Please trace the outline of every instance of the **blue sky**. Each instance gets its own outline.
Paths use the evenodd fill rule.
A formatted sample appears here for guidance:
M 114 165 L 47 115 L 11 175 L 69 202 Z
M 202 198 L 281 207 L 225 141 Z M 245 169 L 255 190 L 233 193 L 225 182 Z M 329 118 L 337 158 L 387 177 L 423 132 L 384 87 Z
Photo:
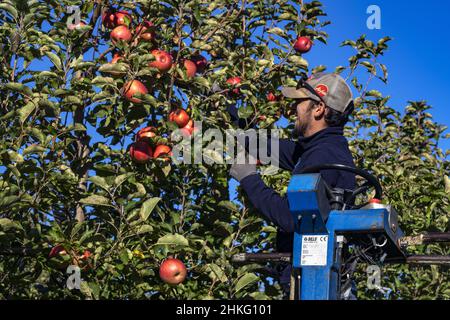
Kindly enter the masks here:
M 348 57 L 354 52 L 351 47 L 339 48 L 340 43 L 347 39 L 356 39 L 362 34 L 366 34 L 369 39 L 375 41 L 385 36 L 389 36 L 394 39 L 389 43 L 389 49 L 381 60 L 389 67 L 389 81 L 387 85 L 377 81 L 372 84 L 384 94 L 391 96 L 390 105 L 398 110 L 403 110 L 409 100 L 425 100 L 433 107 L 430 111 L 436 122 L 450 127 L 450 98 L 448 94 L 450 86 L 450 38 L 448 34 L 450 30 L 450 1 L 430 0 L 425 2 L 416 0 L 409 1 L 403 0 L 389 1 L 343 0 L 323 0 L 325 11 L 332 23 L 324 29 L 329 33 L 328 46 L 318 44 L 306 57 L 312 67 L 322 64 L 329 66 L 329 72 L 339 65 L 346 65 Z M 378 5 L 381 10 L 381 30 L 369 30 L 366 25 L 366 21 L 369 16 L 366 12 L 369 5 Z M 450 141 L 442 141 L 440 147 L 446 150 L 450 148 Z

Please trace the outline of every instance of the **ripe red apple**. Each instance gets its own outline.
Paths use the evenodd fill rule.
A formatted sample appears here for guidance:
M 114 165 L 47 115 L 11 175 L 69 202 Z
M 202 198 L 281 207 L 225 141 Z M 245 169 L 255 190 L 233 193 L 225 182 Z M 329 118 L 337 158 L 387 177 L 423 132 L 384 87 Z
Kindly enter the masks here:
M 147 142 L 143 141 L 137 141 L 132 144 L 130 148 L 130 155 L 133 160 L 134 161 L 138 163 L 145 163 L 151 159 L 153 155 L 153 151 L 149 144 Z
M 196 55 L 191 58 L 191 60 L 196 64 L 197 68 L 197 72 L 202 73 L 203 73 L 206 68 L 208 64 L 208 61 L 204 56 L 200 55 Z
M 118 61 L 123 59 L 123 58 L 119 53 L 115 53 L 113 56 L 113 57 L 110 63 L 114 64 L 118 62 Z
M 121 10 L 119 11 L 118 11 L 114 14 L 114 18 L 115 26 L 123 25 L 128 26 L 132 23 L 132 18 L 129 12 Z
M 136 141 L 147 140 L 156 137 L 156 132 L 155 134 L 156 129 L 155 127 L 149 126 L 150 127 L 141 128 L 143 129 L 139 130 L 136 136 Z
M 156 68 L 161 72 L 165 72 L 169 70 L 172 66 L 172 58 L 170 54 L 165 51 L 156 49 L 151 52 L 151 53 L 155 58 L 155 60 L 149 63 L 150 68 L 151 67 Z
M 155 31 L 153 30 L 154 26 L 152 22 L 147 20 L 137 26 L 135 31 L 138 38 L 143 40 L 146 41 L 150 41 L 155 39 L 156 35 Z
M 188 123 L 183 127 L 180 129 L 182 134 L 183 135 L 187 137 L 192 135 L 192 133 L 196 131 L 199 128 L 194 127 L 194 123 L 192 119 L 190 119 Z
M 226 82 L 229 84 L 234 86 L 240 83 L 241 82 L 241 78 L 239 77 L 231 77 L 233 78 L 229 78 Z M 240 92 L 239 88 L 236 88 L 231 91 L 235 94 L 239 94 Z
M 169 159 L 169 157 L 167 157 L 172 155 L 171 149 L 170 147 L 166 145 L 160 144 L 161 145 L 157 145 L 154 151 L 153 156 L 155 158 L 163 158 L 167 160 Z
M 112 28 L 116 27 L 115 22 L 115 14 L 109 10 L 106 10 L 102 15 L 102 23 L 105 27 L 109 29 L 114 29 Z
M 181 128 L 186 126 L 190 120 L 190 118 L 187 112 L 183 109 L 177 109 L 176 111 L 172 111 L 169 115 L 169 121 L 175 122 L 178 126 L 179 127 Z
M 204 57 L 201 55 L 196 55 L 190 58 L 196 65 L 198 74 L 199 73 L 203 73 L 207 66 L 208 62 L 208 60 Z
M 87 258 L 91 257 L 92 254 L 91 253 L 89 250 L 85 250 L 82 256 L 81 255 L 81 259 L 89 259 Z
M 305 36 L 301 37 L 298 37 L 295 43 L 294 44 L 294 48 L 297 52 L 301 53 L 305 53 L 309 52 L 313 44 L 310 38 Z
M 193 61 L 186 59 L 185 58 L 184 62 L 183 62 L 187 77 L 190 78 L 195 77 L 196 71 L 197 73 L 197 68 L 196 64 Z
M 123 94 L 127 100 L 132 102 L 135 103 L 140 103 L 143 101 L 142 100 L 138 98 L 134 98 L 133 95 L 138 94 L 146 94 L 149 92 L 148 91 L 144 84 L 138 80 L 134 80 L 127 82 L 123 87 Z
M 271 102 L 278 101 L 278 97 L 271 92 L 267 95 L 267 100 Z
M 173 285 L 177 285 L 184 281 L 185 277 L 186 279 L 187 270 L 183 262 L 178 259 L 170 258 L 164 261 L 161 265 L 159 271 L 160 278 L 166 283 Z
M 119 41 L 123 41 L 128 42 L 132 39 L 132 34 L 128 27 L 124 25 L 121 25 L 116 27 L 111 31 L 110 36 L 113 43 L 114 44 Z
M 51 258 L 60 255 L 66 255 L 67 253 L 65 249 L 60 245 L 55 245 L 51 250 L 49 254 L 49 258 Z
M 81 21 L 77 24 L 70 24 L 68 27 L 69 30 L 74 30 L 79 28 L 83 26 L 86 26 L 86 23 L 83 21 Z

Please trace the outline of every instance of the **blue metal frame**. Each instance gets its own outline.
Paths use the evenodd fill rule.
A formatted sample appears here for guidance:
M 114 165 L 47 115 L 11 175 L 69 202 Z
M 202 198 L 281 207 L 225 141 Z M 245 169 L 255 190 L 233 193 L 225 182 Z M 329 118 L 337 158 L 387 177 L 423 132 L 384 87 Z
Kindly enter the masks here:
M 330 211 L 322 179 L 320 174 L 294 175 L 289 185 L 287 195 L 292 215 L 297 223 L 295 228 L 292 267 L 301 269 L 301 277 L 298 297 L 302 300 L 334 300 L 339 299 L 339 272 L 341 265 L 340 249 L 338 251 L 337 235 L 344 234 L 369 233 L 369 234 L 382 233 L 388 238 L 395 249 L 397 239 L 404 235 L 398 227 L 393 231 L 390 225 L 390 212 L 386 209 L 372 209 L 337 211 Z M 329 236 L 326 253 L 326 265 L 321 266 L 301 265 L 302 239 L 306 235 Z

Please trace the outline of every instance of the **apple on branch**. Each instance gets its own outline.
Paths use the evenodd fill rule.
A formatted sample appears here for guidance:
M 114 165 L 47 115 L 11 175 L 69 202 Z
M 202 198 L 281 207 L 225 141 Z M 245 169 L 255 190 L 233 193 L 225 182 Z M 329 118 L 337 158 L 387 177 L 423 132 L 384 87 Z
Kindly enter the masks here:
M 183 109 L 178 109 L 174 111 L 172 111 L 169 115 L 169 121 L 174 122 L 178 125 L 179 128 L 185 127 L 188 123 L 190 119 L 190 118 L 187 112 Z
M 166 283 L 173 285 L 177 285 L 181 283 L 185 280 L 187 274 L 187 270 L 185 266 L 181 260 L 173 258 L 168 258 L 160 265 L 159 274 L 161 279 Z
M 132 144 L 130 148 L 130 155 L 132 159 L 134 162 L 142 164 L 148 162 L 153 156 L 153 151 L 151 147 L 147 142 L 143 141 L 137 141 Z
M 123 94 L 126 99 L 134 103 L 141 103 L 143 102 L 139 98 L 133 97 L 136 94 L 147 94 L 148 92 L 147 88 L 145 86 L 141 81 L 137 80 L 133 80 L 124 84 L 123 89 Z
M 151 67 L 156 68 L 161 72 L 165 72 L 169 71 L 172 66 L 173 63 L 171 55 L 167 52 L 162 50 L 154 49 L 151 53 L 155 58 L 155 60 L 150 62 L 149 65 Z
M 124 25 L 121 25 L 116 27 L 111 31 L 110 36 L 113 44 L 115 44 L 119 41 L 129 42 L 132 38 L 132 34 L 128 27 Z
M 306 36 L 301 36 L 303 37 L 298 37 L 294 44 L 294 49 L 298 52 L 303 54 L 309 52 L 311 49 L 313 44 L 310 38 Z

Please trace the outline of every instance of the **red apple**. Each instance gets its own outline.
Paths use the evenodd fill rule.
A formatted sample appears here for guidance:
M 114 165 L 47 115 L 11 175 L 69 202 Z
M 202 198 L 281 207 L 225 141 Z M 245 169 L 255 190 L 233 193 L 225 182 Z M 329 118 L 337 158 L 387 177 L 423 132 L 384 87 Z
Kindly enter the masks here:
M 54 256 L 61 255 L 66 255 L 67 253 L 65 249 L 60 245 L 55 245 L 51 250 L 49 254 L 49 258 L 56 257 Z
M 155 127 L 149 126 L 150 127 L 141 128 L 143 129 L 139 130 L 136 136 L 136 141 L 147 140 L 156 137 L 156 132 L 155 134 L 156 129 Z
M 154 151 L 153 157 L 156 158 L 163 158 L 168 160 L 170 158 L 167 156 L 171 156 L 172 154 L 171 149 L 169 146 L 160 144 L 162 145 L 157 145 Z
M 177 109 L 176 111 L 172 111 L 169 115 L 169 121 L 175 122 L 180 128 L 185 127 L 188 123 L 190 119 L 189 115 L 187 113 L 184 109 Z
M 241 82 L 241 78 L 239 77 L 231 77 L 233 78 L 229 78 L 226 82 L 229 84 L 234 86 L 240 83 Z M 239 88 L 236 88 L 231 91 L 235 94 L 239 94 L 240 92 Z
M 278 97 L 271 92 L 267 95 L 267 100 L 271 102 L 278 101 Z
M 143 141 L 137 141 L 132 144 L 130 148 L 130 155 L 133 160 L 134 161 L 138 163 L 145 163 L 151 159 L 153 155 L 153 151 L 149 144 L 147 142 Z
M 191 134 L 197 130 L 198 129 L 194 127 L 194 123 L 192 119 L 191 119 L 185 126 L 180 129 L 183 135 L 187 137 L 193 135 Z
M 113 56 L 113 57 L 110 63 L 114 64 L 118 62 L 118 61 L 123 59 L 123 58 L 119 53 L 115 53 Z
M 123 87 L 123 94 L 127 100 L 132 102 L 135 103 L 140 103 L 143 101 L 138 98 L 134 98 L 133 95 L 138 94 L 146 94 L 149 92 L 148 91 L 144 84 L 138 80 L 134 80 L 127 82 Z
M 115 26 L 123 25 L 128 26 L 132 23 L 132 18 L 129 12 L 121 10 L 119 11 L 118 11 L 114 14 L 114 18 Z
M 150 21 L 145 21 L 143 22 L 137 26 L 135 31 L 139 39 L 141 39 L 145 41 L 150 41 L 155 39 L 156 35 L 154 29 L 153 31 L 154 24 Z
M 310 38 L 305 36 L 301 37 L 298 37 L 295 43 L 294 44 L 294 48 L 297 52 L 301 53 L 305 53 L 309 52 L 313 44 Z
M 196 71 L 197 73 L 197 68 L 196 64 L 192 61 L 187 59 L 185 59 L 183 64 L 186 72 L 187 77 L 190 78 L 195 77 Z
M 105 27 L 109 29 L 114 29 L 112 28 L 116 27 L 115 22 L 115 14 L 109 10 L 106 10 L 102 15 L 102 23 Z
M 205 69 L 207 66 L 208 62 L 206 58 L 201 55 L 196 55 L 192 57 L 191 56 L 191 60 L 196 64 L 198 74 L 199 73 L 203 73 Z
M 150 68 L 151 67 L 156 68 L 161 72 L 165 72 L 169 70 L 172 66 L 172 58 L 170 54 L 165 51 L 156 49 L 151 52 L 151 53 L 155 58 L 155 60 L 149 63 Z
M 184 281 L 185 277 L 186 279 L 187 270 L 183 262 L 178 259 L 170 258 L 164 261 L 161 265 L 159 271 L 160 278 L 166 283 L 173 285 L 177 285 Z
M 82 256 L 82 259 L 87 259 L 92 255 L 90 251 L 89 250 L 85 250 Z
M 132 39 L 132 34 L 128 27 L 124 25 L 121 25 L 116 27 L 111 31 L 110 36 L 113 43 L 114 44 L 119 41 L 123 41 L 128 42 Z

